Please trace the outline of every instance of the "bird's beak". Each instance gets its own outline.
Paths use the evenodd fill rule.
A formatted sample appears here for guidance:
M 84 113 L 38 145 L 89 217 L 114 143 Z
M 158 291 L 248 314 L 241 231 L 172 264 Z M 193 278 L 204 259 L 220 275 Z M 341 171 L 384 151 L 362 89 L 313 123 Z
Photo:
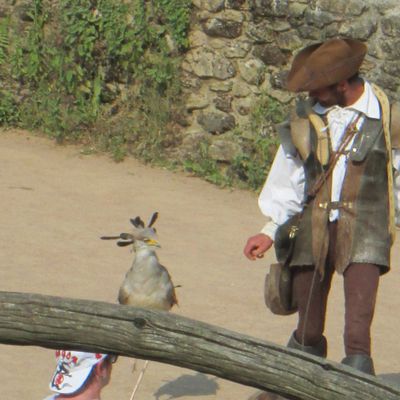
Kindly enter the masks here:
M 159 247 L 161 247 L 158 241 L 153 239 L 149 239 L 147 243 L 147 244 L 157 247 L 161 248 Z

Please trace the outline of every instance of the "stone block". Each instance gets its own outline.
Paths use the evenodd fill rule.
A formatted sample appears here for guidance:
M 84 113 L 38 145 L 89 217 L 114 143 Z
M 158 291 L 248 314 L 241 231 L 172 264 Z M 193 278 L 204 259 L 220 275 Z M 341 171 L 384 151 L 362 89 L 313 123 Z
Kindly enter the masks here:
M 360 40 L 366 40 L 370 38 L 372 34 L 376 31 L 377 27 L 377 21 L 375 16 L 369 16 L 362 19 L 350 21 L 345 21 L 341 26 L 339 30 L 339 34 L 344 37 L 351 37 L 356 38 Z
M 244 116 L 249 115 L 251 112 L 253 105 L 254 107 L 254 102 L 252 98 L 248 97 L 243 97 L 245 98 L 239 98 L 234 100 L 234 109 L 239 115 Z
M 235 119 L 233 115 L 220 112 L 211 112 L 209 113 L 203 112 L 197 117 L 197 122 L 208 132 L 214 134 L 220 134 L 225 132 L 234 128 L 236 123 Z
M 265 64 L 261 61 L 257 59 L 250 59 L 246 61 L 239 63 L 239 70 L 241 78 L 248 83 L 252 85 L 257 85 L 261 84 L 264 80 L 265 76 Z
M 287 50 L 292 51 L 299 48 L 303 47 L 304 43 L 298 36 L 295 32 L 289 31 L 287 32 L 281 32 L 277 37 L 276 42 L 280 49 L 283 50 Z
M 218 12 L 224 9 L 224 0 L 192 0 L 193 5 L 198 8 L 202 10 L 206 10 L 211 12 L 214 13 Z
M 246 0 L 225 0 L 225 7 L 229 9 L 239 10 L 245 7 Z
M 187 65 L 193 73 L 200 78 L 214 78 L 223 80 L 234 77 L 237 71 L 232 63 L 222 55 L 214 52 L 208 48 L 198 48 L 189 52 L 186 58 Z
M 232 110 L 232 96 L 228 95 L 220 94 L 222 95 L 217 96 L 213 101 L 215 108 L 226 113 L 230 113 Z
M 250 95 L 251 94 L 251 90 L 249 86 L 246 83 L 239 80 L 236 80 L 234 84 L 232 90 L 232 94 L 236 97 L 245 97 Z
M 260 44 L 254 46 L 253 55 L 262 61 L 264 64 L 269 65 L 279 66 L 285 64 L 287 61 L 287 57 L 281 50 L 278 46 L 270 44 Z
M 231 41 L 223 50 L 224 55 L 228 58 L 245 58 L 246 56 L 249 52 L 251 48 L 251 43 L 248 41 L 240 41 L 240 38 L 239 40 Z
M 346 16 L 348 18 L 354 16 L 359 16 L 368 9 L 368 1 L 352 0 L 344 0 L 340 1 L 336 0 L 318 0 L 318 2 L 315 2 L 313 8 L 318 11 L 319 10 L 324 12 L 329 13 Z
M 219 18 L 210 18 L 203 22 L 202 25 L 204 31 L 208 36 L 215 37 L 222 37 L 231 39 L 236 38 L 240 36 L 242 31 L 242 23 L 240 22 Z
M 270 25 L 269 21 L 265 20 L 263 22 L 257 23 L 250 22 L 247 29 L 245 33 L 248 38 L 254 43 L 258 43 L 261 44 L 266 43 L 270 43 L 274 42 L 275 38 L 275 34 Z
M 287 11 L 289 4 L 289 0 L 249 0 L 249 4 L 252 14 L 256 17 L 264 17 L 268 16 L 273 17 L 284 17 L 287 15 Z
M 381 21 L 381 27 L 383 34 L 389 36 L 393 38 L 400 37 L 400 14 L 398 13 L 399 14 L 395 14 L 384 17 Z
M 213 159 L 217 161 L 224 162 L 232 162 L 236 156 L 240 154 L 242 149 L 239 144 L 235 143 L 228 139 L 224 139 L 219 137 L 212 142 L 209 148 L 209 156 Z

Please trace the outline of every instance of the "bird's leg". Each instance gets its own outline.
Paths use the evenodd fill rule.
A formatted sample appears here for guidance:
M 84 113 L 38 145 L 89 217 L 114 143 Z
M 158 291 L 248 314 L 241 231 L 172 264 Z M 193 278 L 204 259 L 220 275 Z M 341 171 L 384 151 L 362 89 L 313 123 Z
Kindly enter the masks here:
M 144 375 L 144 374 L 149 362 L 150 361 L 146 360 L 142 369 L 140 373 L 137 381 L 131 395 L 130 400 L 133 400 L 136 392 Z
M 132 366 L 132 375 L 136 370 L 137 359 L 134 359 Z

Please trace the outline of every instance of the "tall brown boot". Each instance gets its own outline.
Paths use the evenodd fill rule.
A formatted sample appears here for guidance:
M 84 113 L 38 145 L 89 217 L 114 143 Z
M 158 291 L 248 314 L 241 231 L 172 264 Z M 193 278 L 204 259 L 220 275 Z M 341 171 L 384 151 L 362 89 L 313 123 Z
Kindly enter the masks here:
M 287 347 L 302 351 L 308 354 L 321 357 L 326 359 L 327 353 L 327 342 L 326 338 L 322 335 L 321 341 L 315 345 L 311 346 L 307 346 L 300 344 L 297 340 L 295 336 L 295 332 L 293 332 L 292 336 L 291 336 L 287 345 Z
M 373 361 L 371 357 L 365 354 L 357 354 L 353 355 L 350 355 L 346 357 L 342 360 L 342 364 L 344 364 L 352 367 L 360 371 L 368 374 L 375 375 L 375 373 Z

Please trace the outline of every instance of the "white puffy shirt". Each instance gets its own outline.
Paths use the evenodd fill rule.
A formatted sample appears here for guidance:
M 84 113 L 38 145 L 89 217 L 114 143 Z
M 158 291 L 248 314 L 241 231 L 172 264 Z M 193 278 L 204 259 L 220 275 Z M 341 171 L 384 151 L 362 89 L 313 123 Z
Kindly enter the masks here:
M 258 202 L 261 211 L 267 218 L 267 222 L 261 232 L 274 239 L 277 227 L 286 221 L 289 217 L 303 209 L 305 179 L 303 163 L 298 156 L 294 157 L 289 154 L 285 154 L 283 147 L 279 146 L 268 176 L 259 197 Z M 333 150 L 337 150 L 348 125 L 358 117 L 358 113 L 362 113 L 356 127 L 361 128 L 365 116 L 374 119 L 380 119 L 381 114 L 378 100 L 373 92 L 370 84 L 364 80 L 364 91 L 360 98 L 352 105 L 345 107 L 333 106 L 328 109 L 317 103 L 313 108 L 316 113 L 327 117 L 329 133 Z M 332 173 L 332 186 L 331 201 L 339 201 L 346 169 L 348 155 L 341 155 L 337 161 Z M 393 150 L 393 165 L 395 169 L 394 182 L 396 209 L 399 210 L 400 198 L 400 150 Z M 339 216 L 339 210 L 331 210 L 329 217 L 330 221 L 336 220 Z M 351 140 L 346 149 L 352 148 Z

